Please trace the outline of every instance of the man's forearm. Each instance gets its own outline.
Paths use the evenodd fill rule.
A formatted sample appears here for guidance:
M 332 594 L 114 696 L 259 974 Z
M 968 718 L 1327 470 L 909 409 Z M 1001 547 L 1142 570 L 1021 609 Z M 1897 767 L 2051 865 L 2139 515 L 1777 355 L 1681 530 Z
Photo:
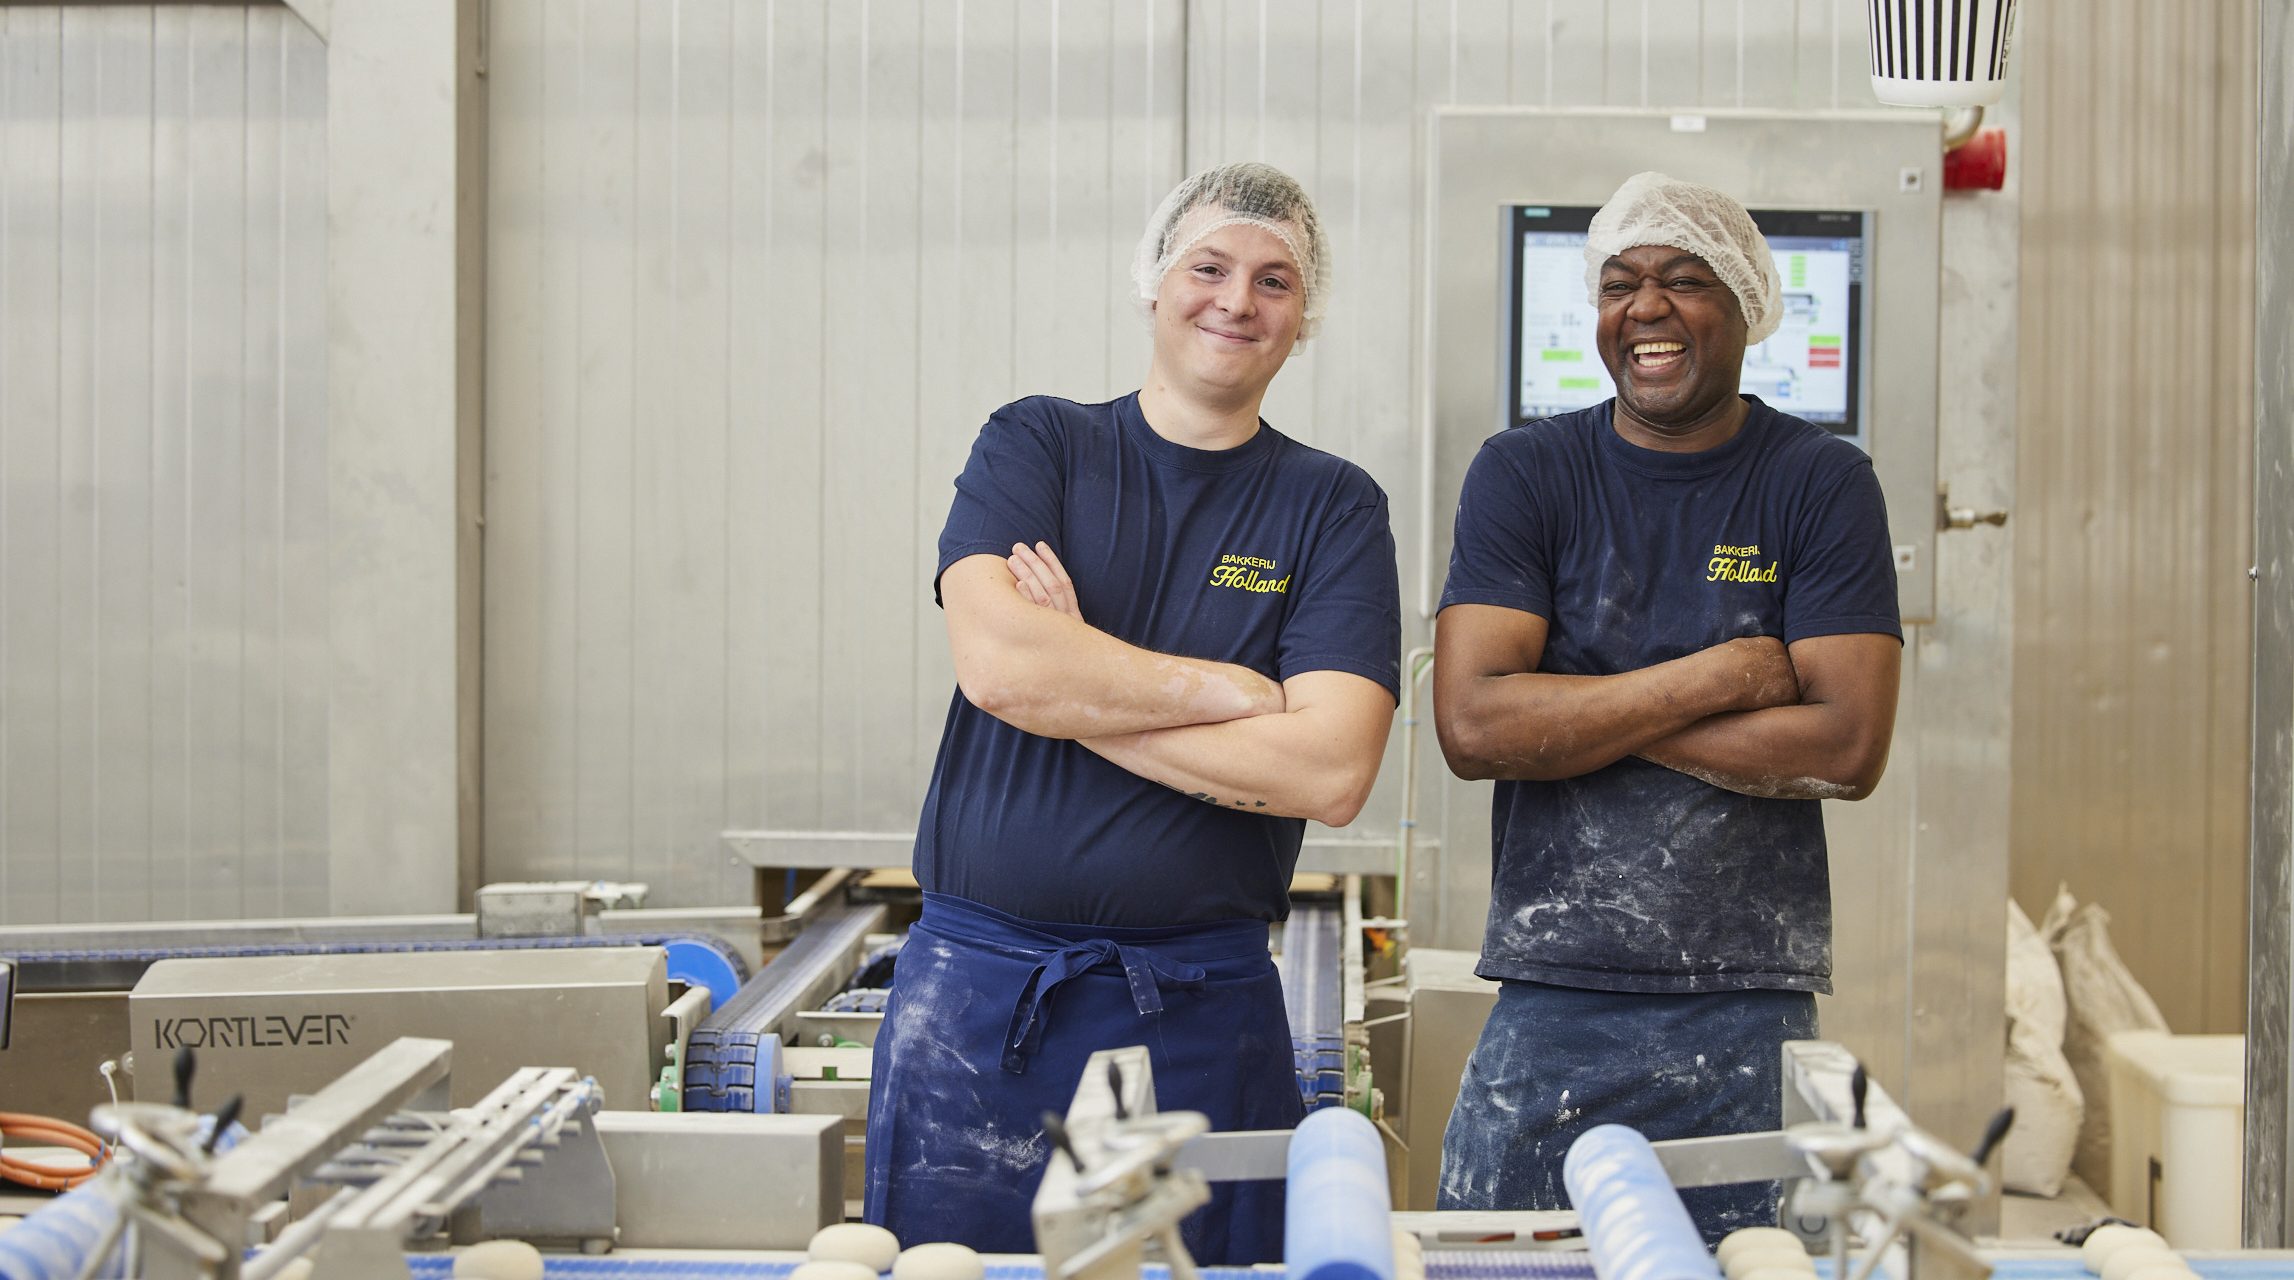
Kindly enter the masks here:
M 1158 653 L 1129 644 L 1070 617 L 1015 600 L 1015 609 L 988 626 L 958 627 L 951 617 L 951 640 L 961 687 L 968 700 L 999 719 L 1038 736 L 1073 739 L 1215 723 L 1278 712 L 1284 707 L 1281 686 L 1244 667 Z
M 1474 677 L 1465 693 L 1453 697 L 1437 724 L 1451 768 L 1464 777 L 1549 781 L 1588 774 L 1720 713 L 1779 702 L 1789 697 L 1789 664 L 1782 662 L 1780 645 L 1772 662 L 1761 658 L 1743 642 L 1730 643 L 1636 671 L 1607 676 L 1578 676 L 1537 672 Z
M 1757 798 L 1861 800 L 1875 787 L 1886 759 L 1886 743 L 1871 744 L 1866 734 L 1836 707 L 1815 704 L 1715 715 L 1637 750 L 1640 757 L 1722 788 Z
M 1361 745 L 1358 735 L 1334 731 L 1309 710 L 1232 721 L 1081 740 L 1080 744 L 1128 771 L 1187 794 L 1206 804 L 1274 816 L 1310 818 L 1331 826 L 1345 826 L 1358 812 L 1375 780 L 1379 762 L 1378 747 Z

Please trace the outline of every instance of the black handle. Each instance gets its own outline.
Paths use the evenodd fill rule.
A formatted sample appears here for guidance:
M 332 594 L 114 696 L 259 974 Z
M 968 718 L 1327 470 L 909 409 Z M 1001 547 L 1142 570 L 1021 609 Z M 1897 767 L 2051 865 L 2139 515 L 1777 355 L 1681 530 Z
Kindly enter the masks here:
M 201 1146 L 202 1154 L 212 1154 L 225 1131 L 236 1123 L 243 1109 L 244 1099 L 242 1094 L 232 1094 L 211 1117 L 212 1129 Z
M 1118 1064 L 1112 1058 L 1107 1065 L 1107 1077 L 1113 1100 L 1113 1107 L 1117 1120 L 1124 1121 L 1129 1119 L 1128 1109 L 1123 1099 L 1124 1079 Z
M 196 1068 L 195 1052 L 186 1045 L 178 1049 L 173 1061 L 174 1094 L 173 1103 L 176 1107 L 189 1110 L 191 1106 L 191 1087 Z
M 2014 1108 L 2005 1106 L 1992 1117 L 1972 1155 L 1973 1162 L 1979 1167 L 1985 1164 L 2011 1128 L 2015 1117 Z
M 1867 1069 L 1860 1062 L 1855 1066 L 1851 1079 L 1851 1095 L 1853 1106 L 1852 1126 L 1860 1130 L 1867 1128 L 1866 1105 L 1869 1089 L 1869 1079 Z
M 1083 1170 L 1083 1163 L 1064 1125 L 1063 1119 L 1058 1113 L 1046 1110 L 1041 1117 L 1041 1123 L 1044 1134 L 1056 1149 L 1064 1153 L 1078 1172 Z

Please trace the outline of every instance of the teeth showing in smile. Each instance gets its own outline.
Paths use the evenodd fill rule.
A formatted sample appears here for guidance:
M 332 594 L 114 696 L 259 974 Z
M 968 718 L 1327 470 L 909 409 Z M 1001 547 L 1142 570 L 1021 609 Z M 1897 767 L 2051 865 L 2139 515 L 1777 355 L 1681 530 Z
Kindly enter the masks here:
M 1651 341 L 1631 344 L 1630 356 L 1637 365 L 1649 368 L 1660 367 L 1674 362 L 1686 348 L 1682 343 L 1666 341 Z

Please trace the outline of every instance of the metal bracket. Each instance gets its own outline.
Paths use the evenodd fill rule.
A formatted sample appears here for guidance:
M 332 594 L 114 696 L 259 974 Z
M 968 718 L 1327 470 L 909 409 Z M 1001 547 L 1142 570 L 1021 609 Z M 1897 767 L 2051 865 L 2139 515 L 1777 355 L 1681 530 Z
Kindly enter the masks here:
M 8 1049 L 9 1042 L 13 1000 L 15 992 L 14 965 L 10 960 L 0 958 L 0 1050 Z
M 1938 491 L 1937 504 L 1938 531 L 1967 529 L 1982 523 L 1996 527 L 2004 526 L 2009 517 L 2009 512 L 2001 509 L 1979 511 L 1973 508 L 1952 506 L 1948 489 Z

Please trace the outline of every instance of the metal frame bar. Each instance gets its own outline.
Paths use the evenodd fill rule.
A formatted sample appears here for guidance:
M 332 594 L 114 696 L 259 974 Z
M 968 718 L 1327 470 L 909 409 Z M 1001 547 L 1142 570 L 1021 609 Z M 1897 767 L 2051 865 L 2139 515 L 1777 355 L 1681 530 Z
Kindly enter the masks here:
M 2249 934 L 2243 1238 L 2248 1248 L 2294 1247 L 2294 1225 L 2288 1211 L 2288 1177 L 2294 1161 L 2294 1053 L 2289 1044 L 2290 1007 L 2294 1007 L 2294 367 L 2285 354 L 2294 343 L 2294 0 L 2259 0 L 2258 180 L 2256 197 L 2255 578 Z

